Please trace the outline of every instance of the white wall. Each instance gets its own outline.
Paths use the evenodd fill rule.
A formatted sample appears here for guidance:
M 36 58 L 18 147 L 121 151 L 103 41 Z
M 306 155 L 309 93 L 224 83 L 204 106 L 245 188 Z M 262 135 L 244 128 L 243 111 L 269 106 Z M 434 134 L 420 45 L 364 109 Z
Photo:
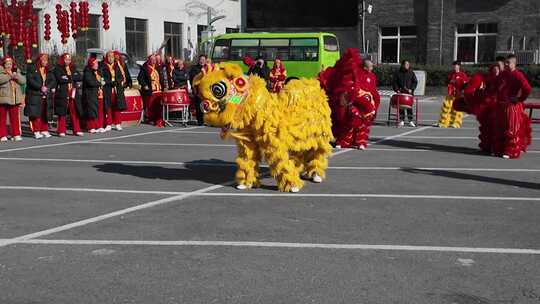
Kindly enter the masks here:
M 109 0 L 110 30 L 106 32 L 101 30 L 100 48 L 125 50 L 125 18 L 128 17 L 144 19 L 148 20 L 147 27 L 148 36 L 147 41 L 148 53 L 156 50 L 164 40 L 164 22 L 175 22 L 183 24 L 183 48 L 187 47 L 189 39 L 196 50 L 198 24 L 205 25 L 207 21 L 206 6 L 214 8 L 214 13 L 227 16 L 214 24 L 217 34 L 224 33 L 226 27 L 235 28 L 241 28 L 241 0 L 149 0 Z M 52 22 L 52 30 L 51 41 L 47 44 L 43 39 L 42 28 L 40 34 L 41 41 L 40 45 L 41 51 L 52 53 L 56 49 L 60 52 L 75 52 L 74 40 L 70 38 L 67 47 L 61 46 L 60 35 L 56 28 L 56 22 L 55 5 L 60 2 L 67 10 L 70 1 L 63 0 L 59 1 L 41 0 L 35 0 L 34 4 L 36 8 L 40 8 L 41 12 L 39 17 L 40 25 L 43 25 L 43 14 L 50 13 Z M 101 5 L 104 1 L 90 0 L 90 14 L 96 14 L 101 15 Z

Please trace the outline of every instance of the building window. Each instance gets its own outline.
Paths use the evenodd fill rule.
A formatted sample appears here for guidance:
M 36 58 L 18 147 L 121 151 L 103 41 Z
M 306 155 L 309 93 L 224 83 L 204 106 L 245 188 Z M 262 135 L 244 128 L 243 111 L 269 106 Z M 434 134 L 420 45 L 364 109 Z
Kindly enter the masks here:
M 465 63 L 485 63 L 494 61 L 495 58 L 496 48 L 498 27 L 496 23 L 486 23 L 484 24 L 459 24 L 456 26 L 455 37 L 455 54 L 454 58 Z
M 100 15 L 95 15 L 91 14 L 89 17 L 89 26 L 87 31 L 82 32 L 81 30 L 78 34 L 76 41 L 76 50 L 78 54 L 86 54 L 87 50 L 91 48 L 100 48 Z
M 411 62 L 416 62 L 418 54 L 416 30 L 416 26 L 400 26 L 398 27 L 381 27 L 379 35 L 379 61 L 383 63 L 398 63 L 404 60 L 407 60 Z
M 126 40 L 126 51 L 130 56 L 136 60 L 142 60 L 146 58 L 147 52 L 147 20 L 131 18 L 125 18 Z
M 182 58 L 182 23 L 164 22 L 164 36 L 167 41 L 166 49 L 166 53 L 171 55 L 176 58 Z

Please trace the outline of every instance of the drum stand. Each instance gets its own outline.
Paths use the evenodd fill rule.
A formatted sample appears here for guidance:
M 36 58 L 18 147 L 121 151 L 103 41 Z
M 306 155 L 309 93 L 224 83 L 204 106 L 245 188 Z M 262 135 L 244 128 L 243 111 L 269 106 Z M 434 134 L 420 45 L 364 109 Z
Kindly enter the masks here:
M 387 125 L 391 125 L 395 120 L 395 125 L 398 126 L 401 120 L 400 116 L 400 112 L 401 106 L 398 99 L 396 104 L 393 107 L 391 100 L 389 103 L 388 116 L 387 121 Z M 413 108 L 414 107 L 413 111 L 414 115 L 414 120 L 418 127 L 419 121 L 419 103 L 416 97 L 414 100 Z M 392 109 L 396 109 L 396 113 L 393 113 Z
M 190 120 L 189 104 L 178 104 L 162 103 L 163 119 L 165 124 L 170 127 L 174 127 L 172 123 L 181 123 L 186 128 Z M 170 119 L 170 112 L 180 112 L 180 119 Z

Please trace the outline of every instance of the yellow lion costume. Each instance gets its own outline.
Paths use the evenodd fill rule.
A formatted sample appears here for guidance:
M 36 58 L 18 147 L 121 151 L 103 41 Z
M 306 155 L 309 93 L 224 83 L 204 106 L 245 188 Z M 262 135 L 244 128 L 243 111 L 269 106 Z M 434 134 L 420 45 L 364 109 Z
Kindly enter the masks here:
M 277 180 L 279 190 L 283 192 L 298 192 L 304 185 L 301 175 L 319 184 L 324 179 L 329 157 L 332 149 L 329 143 L 333 140 L 331 128 L 330 110 L 325 92 L 321 89 L 319 81 L 312 79 L 291 80 L 278 95 L 269 93 L 264 80 L 256 76 L 245 77 L 237 64 L 222 64 L 217 68 L 207 70 L 197 76 L 193 83 L 197 93 L 202 100 L 201 107 L 204 113 L 204 120 L 209 125 L 222 128 L 222 138 L 232 137 L 236 140 L 238 151 L 237 163 L 238 167 L 236 175 L 237 189 L 247 189 L 260 186 L 258 169 L 263 157 L 268 163 L 271 175 Z

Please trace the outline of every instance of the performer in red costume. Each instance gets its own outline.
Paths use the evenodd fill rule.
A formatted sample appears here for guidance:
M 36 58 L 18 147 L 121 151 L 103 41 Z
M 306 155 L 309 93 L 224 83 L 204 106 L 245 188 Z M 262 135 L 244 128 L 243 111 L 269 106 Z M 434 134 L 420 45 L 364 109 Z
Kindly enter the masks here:
M 73 135 L 80 136 L 84 136 L 80 126 L 80 114 L 82 111 L 82 107 L 80 98 L 76 98 L 77 83 L 82 81 L 82 76 L 72 62 L 71 54 L 65 53 L 60 56 L 56 67 L 53 71 L 56 85 L 55 96 L 55 105 L 54 109 L 58 119 L 57 132 L 59 137 L 65 137 L 67 129 L 67 114 L 69 114 L 71 120 Z
M 363 63 L 361 57 L 356 49 L 348 49 L 335 66 L 327 69 L 320 74 L 319 78 L 321 85 L 327 93 L 332 111 L 333 132 L 336 139 L 336 148 L 349 148 L 366 149 L 369 135 L 369 128 L 375 116 L 377 110 L 379 95 L 373 82 L 373 75 L 369 74 L 363 67 Z
M 531 122 L 523 110 L 523 102 L 527 99 L 531 92 L 532 88 L 523 73 L 517 69 L 517 61 L 514 55 L 507 56 L 505 70 L 497 77 L 496 84 L 497 91 L 496 122 L 493 135 L 493 140 L 492 151 L 495 156 L 501 156 L 506 159 L 513 158 L 519 158 L 521 153 L 526 151 L 531 142 Z
M 162 79 L 159 72 L 156 57 L 153 53 L 148 58 L 146 62 L 141 69 L 138 77 L 138 81 L 141 87 L 141 94 L 144 102 L 146 117 L 147 115 L 147 121 L 159 128 L 164 128 L 161 105 Z
M 275 93 L 278 93 L 283 89 L 285 81 L 287 77 L 287 72 L 282 62 L 278 57 L 274 62 L 273 68 L 271 69 L 269 78 L 271 85 L 271 91 Z
M 27 79 L 26 98 L 25 115 L 29 117 L 31 129 L 36 139 L 47 138 L 51 137 L 48 124 L 48 105 L 51 94 L 51 90 L 56 86 L 53 74 L 49 71 L 48 54 L 40 53 L 37 58 L 34 65 L 27 65 L 27 71 L 26 75 Z

